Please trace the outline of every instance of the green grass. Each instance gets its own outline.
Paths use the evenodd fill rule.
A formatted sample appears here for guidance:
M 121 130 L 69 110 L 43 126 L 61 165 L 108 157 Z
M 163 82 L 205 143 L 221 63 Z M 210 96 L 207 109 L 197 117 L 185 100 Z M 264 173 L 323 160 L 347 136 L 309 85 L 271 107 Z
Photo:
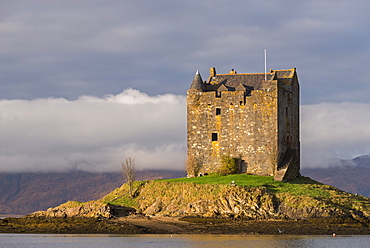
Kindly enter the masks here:
M 113 201 L 107 201 L 104 203 L 108 203 L 114 205 L 119 205 L 123 206 L 136 208 L 138 207 L 138 203 L 137 199 L 128 197 L 126 196 L 127 197 L 122 197 Z
M 185 183 L 208 184 L 230 184 L 233 180 L 236 185 L 240 186 L 249 187 L 264 187 L 268 189 L 268 191 L 275 193 L 290 193 L 294 195 L 305 195 L 317 197 L 328 197 L 329 193 L 325 190 L 322 190 L 322 184 L 311 179 L 306 177 L 300 177 L 293 181 L 288 183 L 278 181 L 274 181 L 272 176 L 270 177 L 242 174 L 235 174 L 231 175 L 224 176 L 216 175 L 211 175 L 200 177 L 187 178 L 165 179 L 158 180 L 156 181 L 179 182 Z
M 211 175 L 200 177 L 185 178 L 165 179 L 160 179 L 155 181 L 181 182 L 187 183 L 208 184 L 229 184 L 232 182 L 230 181 L 235 181 L 236 184 L 240 186 L 246 186 L 257 187 L 262 186 L 267 183 L 271 183 L 275 182 L 272 177 L 265 177 L 243 174 L 234 174 L 225 176 L 215 175 Z

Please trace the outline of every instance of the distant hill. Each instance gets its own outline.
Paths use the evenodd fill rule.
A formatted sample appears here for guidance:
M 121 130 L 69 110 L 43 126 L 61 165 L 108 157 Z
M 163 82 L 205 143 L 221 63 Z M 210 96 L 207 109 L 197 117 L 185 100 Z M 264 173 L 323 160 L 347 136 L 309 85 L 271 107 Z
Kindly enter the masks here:
M 301 174 L 309 177 L 322 183 L 332 185 L 344 191 L 356 194 L 357 193 L 364 196 L 370 198 L 370 155 L 365 155 L 348 160 L 340 159 L 333 161 L 329 167 L 325 168 L 306 168 L 301 170 Z
M 86 201 L 98 199 L 124 183 L 120 173 L 92 173 L 80 171 L 73 171 L 75 172 L 61 173 L 0 173 L 0 179 L 1 183 L 0 192 L 0 214 L 7 215 L 21 215 L 30 213 L 39 210 L 46 210 L 47 208 L 57 206 L 69 200 L 82 201 Z M 143 171 L 138 171 L 137 180 L 165 179 L 170 178 L 184 177 L 186 175 L 184 171 L 163 170 L 145 170 Z

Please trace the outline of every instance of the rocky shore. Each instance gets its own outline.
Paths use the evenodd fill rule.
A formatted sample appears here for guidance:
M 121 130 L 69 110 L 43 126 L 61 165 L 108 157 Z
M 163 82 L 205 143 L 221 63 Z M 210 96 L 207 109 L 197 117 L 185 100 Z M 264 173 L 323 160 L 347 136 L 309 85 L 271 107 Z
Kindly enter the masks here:
M 0 233 L 35 233 L 66 234 L 216 234 L 239 235 L 330 235 L 334 233 L 338 235 L 370 235 L 370 228 L 369 223 L 357 221 L 349 219 L 328 219 L 290 220 L 240 220 L 190 217 L 177 218 L 169 217 L 146 217 L 130 216 L 110 219 L 100 218 L 85 218 L 81 217 L 73 218 L 38 218 L 32 217 L 12 218 L 8 218 L 0 220 Z

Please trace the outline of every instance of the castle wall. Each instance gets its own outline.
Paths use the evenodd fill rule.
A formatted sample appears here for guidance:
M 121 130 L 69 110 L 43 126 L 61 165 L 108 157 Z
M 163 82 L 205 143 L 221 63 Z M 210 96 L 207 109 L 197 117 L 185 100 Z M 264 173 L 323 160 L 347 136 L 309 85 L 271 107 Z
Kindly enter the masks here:
M 264 88 L 260 90 L 253 90 L 250 96 L 245 96 L 245 91 L 222 91 L 218 97 L 215 91 L 206 92 L 192 91 L 188 91 L 187 99 L 188 101 L 188 156 L 193 156 L 204 163 L 201 172 L 207 173 L 216 172 L 221 166 L 220 160 L 222 156 L 227 155 L 234 157 L 240 157 L 246 166 L 246 173 L 273 176 L 276 169 L 278 156 L 278 81 L 267 81 Z
M 287 80 L 281 80 L 279 83 L 278 104 L 279 108 L 278 115 L 278 131 L 279 129 L 278 137 L 279 141 L 278 145 L 279 147 L 278 170 L 285 169 L 289 166 L 290 167 L 289 171 L 284 174 L 285 177 L 277 180 L 286 181 L 292 179 L 299 175 L 300 167 L 300 148 L 299 129 L 300 131 L 299 122 L 299 85 L 296 77 L 290 82 Z

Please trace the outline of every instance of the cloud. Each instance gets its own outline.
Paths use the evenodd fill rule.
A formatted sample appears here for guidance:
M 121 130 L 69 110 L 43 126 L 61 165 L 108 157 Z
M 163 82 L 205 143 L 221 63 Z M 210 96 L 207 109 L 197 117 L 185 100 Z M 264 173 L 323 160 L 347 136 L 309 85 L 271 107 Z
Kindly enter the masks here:
M 302 105 L 301 136 L 302 162 L 303 167 L 318 166 L 327 166 L 335 158 L 350 159 L 360 155 L 370 154 L 370 131 L 369 127 L 370 119 L 370 114 L 368 110 L 370 108 L 370 104 L 366 103 L 355 103 L 346 102 L 342 103 L 325 103 L 310 105 Z
M 155 96 L 150 96 L 133 89 L 127 89 L 116 95 L 108 95 L 103 98 L 99 98 L 91 96 L 83 96 L 76 100 L 72 101 L 61 98 L 51 98 L 28 100 L 0 100 L 0 120 L 2 132 L 0 163 L 0 171 L 37 171 L 41 170 L 60 171 L 71 169 L 80 169 L 90 171 L 117 171 L 121 161 L 127 156 L 135 157 L 139 168 L 173 168 L 182 169 L 186 146 L 186 121 L 185 96 L 167 94 Z
M 227 1 L 194 1 L 171 2 L 162 0 L 155 1 L 112 1 L 108 4 L 100 0 L 83 1 L 27 0 L 10 1 L 0 0 L 1 7 L 0 14 L 0 99 L 65 98 L 73 101 L 83 94 L 99 97 L 131 87 L 153 95 L 169 93 L 184 94 L 196 68 L 204 73 L 214 65 L 221 74 L 233 68 L 239 72 L 260 72 L 264 71 L 263 49 L 268 48 L 268 67 L 274 69 L 297 68 L 302 86 L 302 103 L 307 104 L 348 101 L 368 103 L 369 99 L 364 92 L 370 90 L 363 68 L 370 62 L 367 24 L 370 20 L 367 10 L 370 5 L 368 1 L 360 0 L 354 4 L 348 1 L 295 1 L 287 0 L 277 1 L 243 0 Z
M 62 98 L 50 98 L 27 100 L 0 100 L 0 127 L 2 131 L 2 138 L 0 142 L 0 171 L 64 171 L 74 169 L 89 171 L 119 171 L 120 162 L 128 155 L 136 159 L 139 168 L 161 168 L 182 169 L 186 153 L 186 96 L 169 94 L 151 96 L 134 89 L 129 88 L 116 95 L 107 95 L 101 98 L 93 96 L 82 96 L 73 101 Z M 302 106 L 301 115 L 301 137 L 302 167 L 327 166 L 332 158 L 352 158 L 359 155 L 370 154 L 370 132 L 369 128 L 370 118 L 369 109 L 370 105 L 365 103 L 325 103 Z

